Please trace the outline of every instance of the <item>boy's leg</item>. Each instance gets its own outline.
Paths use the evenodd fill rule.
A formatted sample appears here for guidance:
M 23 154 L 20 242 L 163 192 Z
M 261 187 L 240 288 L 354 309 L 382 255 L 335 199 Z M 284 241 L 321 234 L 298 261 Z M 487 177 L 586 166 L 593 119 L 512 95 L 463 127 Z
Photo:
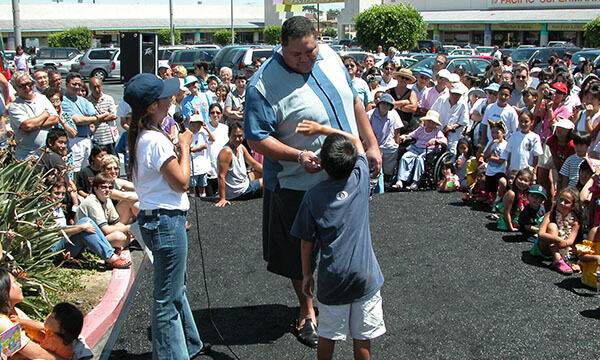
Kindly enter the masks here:
M 354 339 L 353 342 L 354 359 L 357 360 L 370 360 L 370 349 L 371 341 L 369 340 L 362 340 Z
M 335 341 L 333 340 L 322 337 L 319 337 L 317 351 L 317 356 L 318 360 L 328 360 L 332 359 L 335 343 Z

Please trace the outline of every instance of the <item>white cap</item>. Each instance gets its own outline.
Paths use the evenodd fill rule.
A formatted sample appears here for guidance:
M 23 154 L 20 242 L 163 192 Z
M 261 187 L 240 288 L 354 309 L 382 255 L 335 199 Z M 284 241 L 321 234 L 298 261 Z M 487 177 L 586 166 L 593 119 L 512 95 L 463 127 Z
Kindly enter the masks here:
M 459 75 L 455 73 L 451 73 L 448 79 L 451 83 L 456 83 L 460 82 L 460 77 Z
M 199 114 L 195 114 L 189 117 L 191 118 L 189 119 L 190 123 L 195 122 L 204 122 L 204 118 Z
M 443 69 L 439 71 L 437 75 L 439 77 L 447 79 L 449 81 L 451 81 L 451 74 L 447 69 Z
M 553 126 L 556 128 L 556 127 L 560 127 L 569 130 L 573 130 L 575 127 L 573 122 L 568 119 L 559 117 L 558 120 L 559 121 L 554 122 Z
M 534 68 L 530 69 L 529 73 L 531 74 L 534 73 L 538 73 L 542 71 L 543 70 L 539 67 L 532 67 Z
M 468 90 L 466 86 L 460 82 L 456 82 L 452 84 L 449 91 L 452 93 L 461 95 L 465 94 Z

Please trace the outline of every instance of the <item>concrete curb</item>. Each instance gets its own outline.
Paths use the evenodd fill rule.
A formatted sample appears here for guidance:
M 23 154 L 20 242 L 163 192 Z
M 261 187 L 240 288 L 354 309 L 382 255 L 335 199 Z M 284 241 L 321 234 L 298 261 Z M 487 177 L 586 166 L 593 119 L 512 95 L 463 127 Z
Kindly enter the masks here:
M 110 282 L 105 294 L 98 305 L 90 312 L 85 316 L 81 334 L 90 348 L 93 348 L 117 319 L 133 283 L 135 279 L 133 265 L 127 269 L 113 269 Z M 120 254 L 131 261 L 131 255 L 129 250 L 123 250 Z

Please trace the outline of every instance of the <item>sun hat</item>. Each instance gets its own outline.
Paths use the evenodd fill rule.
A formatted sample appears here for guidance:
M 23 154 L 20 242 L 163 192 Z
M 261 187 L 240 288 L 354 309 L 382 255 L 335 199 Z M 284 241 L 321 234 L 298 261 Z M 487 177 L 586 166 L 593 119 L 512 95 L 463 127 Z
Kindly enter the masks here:
M 440 115 L 437 111 L 433 110 L 428 110 L 425 116 L 424 116 L 419 119 L 423 121 L 427 120 L 431 121 L 440 126 L 442 125 L 439 119 Z
M 492 83 L 485 88 L 484 89 L 485 91 L 489 91 L 498 92 L 500 87 L 500 85 L 496 83 Z
M 568 95 L 568 89 L 566 84 L 562 82 L 554 82 L 551 87 L 557 91 L 559 91 L 566 95 L 567 93 Z
M 542 70 L 542 68 L 538 67 L 532 67 L 534 68 L 530 69 L 529 74 L 540 73 Z
M 188 75 L 190 76 L 186 76 L 184 80 L 184 86 L 187 86 L 192 84 L 199 81 L 198 80 L 194 75 Z
M 419 71 L 419 75 L 422 75 L 428 77 L 430 79 L 434 78 L 433 77 L 433 73 L 431 69 L 424 68 Z
M 393 72 L 393 77 L 395 78 L 399 76 L 407 78 L 412 83 L 416 81 L 416 79 L 412 73 L 412 71 L 406 68 L 402 68 L 398 70 Z
M 527 192 L 527 193 L 532 194 L 536 194 L 540 195 L 546 199 L 547 199 L 547 195 L 545 190 L 543 186 L 539 184 L 534 184 L 530 186 Z
M 189 120 L 190 123 L 195 122 L 204 122 L 203 116 L 199 114 L 195 114 L 191 116 Z
M 383 102 L 384 103 L 386 103 L 392 105 L 393 108 L 394 104 L 394 100 L 393 97 L 389 94 L 387 93 L 385 93 L 381 95 L 379 101 L 378 99 L 377 105 L 378 105 Z
M 452 80 L 450 78 L 451 73 L 446 69 L 443 69 L 439 71 L 437 75 L 438 77 L 447 79 L 448 81 Z
M 469 90 L 468 95 L 470 97 L 473 95 L 475 95 L 482 98 L 486 97 L 485 91 L 479 88 L 473 88 Z
M 452 93 L 461 95 L 465 94 L 468 90 L 466 86 L 460 82 L 456 82 L 451 85 L 449 92 Z
M 573 122 L 568 119 L 562 118 L 563 117 L 558 117 L 558 121 L 554 122 L 553 126 L 556 128 L 559 127 L 569 130 L 573 130 L 575 127 Z
M 126 87 L 123 98 L 132 108 L 146 108 L 156 100 L 173 96 L 179 89 L 180 83 L 178 78 L 172 78 L 164 80 L 161 79 L 152 74 L 146 73 L 142 73 L 131 78 Z

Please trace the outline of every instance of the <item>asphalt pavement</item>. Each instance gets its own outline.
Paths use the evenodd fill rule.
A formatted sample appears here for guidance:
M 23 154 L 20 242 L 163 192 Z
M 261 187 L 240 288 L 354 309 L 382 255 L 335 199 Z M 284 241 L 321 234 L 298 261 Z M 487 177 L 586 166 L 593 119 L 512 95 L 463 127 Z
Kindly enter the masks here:
M 371 343 L 373 359 L 534 359 L 599 358 L 600 352 L 598 345 L 600 312 L 597 293 L 581 287 L 578 275 L 564 276 L 550 269 L 547 262 L 542 262 L 527 254 L 531 246 L 512 234 L 494 231 L 484 212 L 472 209 L 460 200 L 460 195 L 429 192 L 377 194 L 370 203 L 371 229 L 375 251 L 385 278 L 382 293 L 387 333 Z M 290 281 L 266 271 L 262 258 L 261 237 L 262 199 L 239 202 L 223 209 L 215 208 L 211 203 L 192 198 L 192 207 L 188 218 L 194 226 L 189 234 L 188 279 L 187 292 L 202 339 L 214 345 L 213 359 L 233 359 L 226 344 L 242 359 L 315 359 L 317 352 L 297 342 L 289 327 L 298 310 Z M 147 263 L 140 276 L 140 285 L 134 295 L 132 305 L 112 352 L 110 359 L 151 359 L 150 325 L 152 298 L 152 269 Z M 335 359 L 352 359 L 352 344 L 348 341 L 337 345 Z M 208 295 L 213 319 L 225 340 L 220 339 L 210 322 L 208 306 Z M 207 280 L 207 293 L 203 280 L 204 267 Z

